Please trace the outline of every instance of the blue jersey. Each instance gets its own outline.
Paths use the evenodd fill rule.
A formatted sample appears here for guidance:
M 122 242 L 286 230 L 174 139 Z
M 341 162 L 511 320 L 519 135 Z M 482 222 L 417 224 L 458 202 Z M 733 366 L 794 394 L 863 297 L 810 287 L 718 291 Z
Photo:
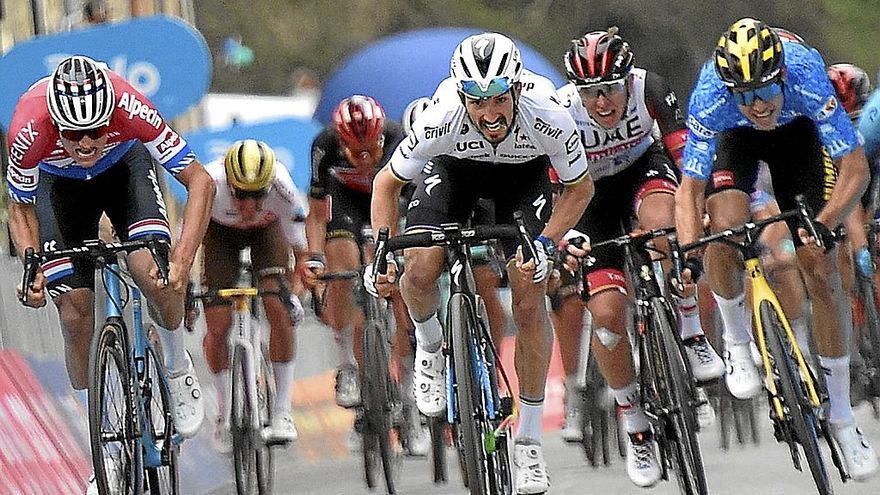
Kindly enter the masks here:
M 801 116 L 806 116 L 814 122 L 821 141 L 834 160 L 855 150 L 860 144 L 860 138 L 839 101 L 827 76 L 824 62 L 817 51 L 803 44 L 792 42 L 783 42 L 786 71 L 783 87 L 784 102 L 778 120 L 778 125 L 784 125 Z M 702 68 L 689 102 L 687 122 L 688 136 L 683 158 L 684 175 L 700 180 L 708 180 L 711 174 L 718 136 L 721 132 L 740 127 L 755 127 L 741 112 L 733 96 L 717 75 L 713 64 L 710 60 Z
M 861 115 L 858 124 L 859 130 L 863 137 L 865 142 L 864 147 L 866 155 L 870 164 L 876 164 L 880 159 L 880 89 L 877 89 L 863 107 Z

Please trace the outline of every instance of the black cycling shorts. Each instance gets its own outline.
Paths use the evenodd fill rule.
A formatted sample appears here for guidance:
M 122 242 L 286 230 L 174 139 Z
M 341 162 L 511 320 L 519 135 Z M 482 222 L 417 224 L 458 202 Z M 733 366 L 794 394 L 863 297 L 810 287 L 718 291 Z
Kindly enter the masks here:
M 629 167 L 613 175 L 596 180 L 595 185 L 595 194 L 578 223 L 575 229 L 589 236 L 592 243 L 596 243 L 623 235 L 631 230 L 632 219 L 636 217 L 640 203 L 649 194 L 658 192 L 672 194 L 677 190 L 678 182 L 674 162 L 662 146 L 656 145 L 651 147 Z M 624 252 L 622 247 L 607 246 L 594 249 L 590 252 L 594 262 L 586 271 L 590 295 L 612 286 L 624 290 Z
M 112 168 L 89 180 L 73 179 L 42 172 L 37 193 L 36 210 L 39 226 L 42 250 L 65 249 L 81 245 L 84 241 L 98 238 L 99 223 L 102 213 L 106 213 L 119 239 L 124 241 L 150 235 L 156 235 L 171 238 L 164 200 L 161 194 L 152 158 L 145 146 L 138 141 Z M 64 258 L 44 264 L 42 268 L 47 278 L 47 291 L 54 298 L 75 288 L 94 288 L 94 263 Z
M 326 240 L 342 238 L 352 239 L 359 245 L 363 242 L 362 229 L 370 224 L 370 215 L 371 195 L 351 190 L 335 180 L 328 180 L 327 187 L 330 204 L 330 218 L 326 226 Z
M 455 222 L 468 226 L 480 198 L 492 200 L 495 208 L 494 221 L 500 224 L 513 224 L 513 211 L 522 211 L 526 228 L 533 237 L 537 237 L 543 229 L 551 213 L 551 189 L 547 171 L 550 164 L 546 155 L 520 164 L 485 162 L 442 155 L 434 158 L 427 163 L 416 180 L 416 189 L 410 202 L 406 220 L 406 233 L 418 230 L 432 230 L 439 231 L 441 224 Z M 515 240 L 505 240 L 500 243 L 506 257 L 513 256 L 519 243 Z
M 832 160 L 822 145 L 812 120 L 806 117 L 799 117 L 791 122 L 770 131 L 761 131 L 747 126 L 722 132 L 718 139 L 715 162 L 710 179 L 707 183 L 706 196 L 729 189 L 739 190 L 749 194 L 753 192 L 758 170 L 758 161 L 764 161 L 769 169 L 774 196 L 782 212 L 796 208 L 795 196 L 803 194 L 806 202 L 816 215 L 830 198 L 837 179 L 837 171 Z M 798 220 L 790 218 L 787 222 L 796 246 L 802 245 L 797 234 Z

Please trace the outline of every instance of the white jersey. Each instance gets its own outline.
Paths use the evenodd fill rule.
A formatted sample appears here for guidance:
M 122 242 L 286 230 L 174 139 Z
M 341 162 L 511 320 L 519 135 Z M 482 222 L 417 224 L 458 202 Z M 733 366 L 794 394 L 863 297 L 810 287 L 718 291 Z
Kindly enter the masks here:
M 486 140 L 470 119 L 458 93 L 455 81 L 451 78 L 444 80 L 435 92 L 432 105 L 420 114 L 407 138 L 398 146 L 389 162 L 391 172 L 401 180 L 409 181 L 417 176 L 427 161 L 436 156 L 443 155 L 488 162 L 518 164 L 546 155 L 564 184 L 575 183 L 586 177 L 589 173 L 584 151 L 573 120 L 562 106 L 552 83 L 543 77 L 524 70 L 521 78 L 522 88 L 513 129 L 503 141 L 494 145 Z
M 645 69 L 635 68 L 631 70 L 631 92 L 624 115 L 615 127 L 606 129 L 592 118 L 584 106 L 580 95 L 575 85 L 570 83 L 560 88 L 558 92 L 563 104 L 575 121 L 583 143 L 593 180 L 617 174 L 628 167 L 644 154 L 655 141 L 652 131 L 655 125 L 655 120 L 648 109 L 645 91 L 646 73 Z
M 217 160 L 204 166 L 215 182 L 216 191 L 211 213 L 211 220 L 222 225 L 238 229 L 248 230 L 264 228 L 276 221 L 280 222 L 289 243 L 297 248 L 306 248 L 303 220 L 306 216 L 308 207 L 305 196 L 298 190 L 285 166 L 281 162 L 276 162 L 274 179 L 271 188 L 262 202 L 261 210 L 255 219 L 247 222 L 243 220 L 239 211 L 234 205 L 231 189 L 227 182 L 225 168 L 223 160 Z

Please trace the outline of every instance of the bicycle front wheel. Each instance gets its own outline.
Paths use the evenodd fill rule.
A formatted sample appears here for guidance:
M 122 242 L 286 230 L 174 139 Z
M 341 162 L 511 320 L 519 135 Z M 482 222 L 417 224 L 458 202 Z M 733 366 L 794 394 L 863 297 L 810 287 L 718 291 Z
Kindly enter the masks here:
M 258 417 L 259 433 L 266 432 L 271 428 L 272 410 L 275 401 L 274 376 L 268 361 L 263 356 L 260 360 L 260 373 L 256 378 Z M 257 490 L 260 495 L 270 495 L 272 491 L 274 474 L 274 458 L 273 451 L 262 437 L 255 445 L 255 455 L 257 482 Z M 262 356 L 267 355 L 263 352 Z
M 366 327 L 363 333 L 363 351 L 364 360 L 361 377 L 365 427 L 365 438 L 371 435 L 370 441 L 364 443 L 365 469 L 368 480 L 374 467 L 375 453 L 370 449 L 378 449 L 378 457 L 381 461 L 387 491 L 390 495 L 395 493 L 395 479 L 398 456 L 392 443 L 392 416 L 395 400 L 392 390 L 394 386 L 389 370 L 390 353 L 384 329 L 374 322 Z
M 653 299 L 652 304 L 653 331 L 660 347 L 661 366 L 656 368 L 660 394 L 671 417 L 668 425 L 671 435 L 665 435 L 673 448 L 672 459 L 677 480 L 682 493 L 704 495 L 709 493 L 698 438 L 698 424 L 695 412 L 696 399 L 693 378 L 687 366 L 682 348 L 679 344 L 679 331 L 671 316 L 671 310 L 663 300 Z
M 235 347 L 233 355 L 231 376 L 232 380 L 230 426 L 232 440 L 234 473 L 237 491 L 238 495 L 249 495 L 256 492 L 256 446 L 253 439 L 252 424 L 254 412 L 248 399 L 250 391 L 246 370 L 247 362 L 245 358 L 245 350 L 241 347 Z
M 158 455 L 158 466 L 149 466 L 154 463 L 146 462 L 146 478 L 149 493 L 156 495 L 177 495 L 179 491 L 178 468 L 177 462 L 179 447 L 174 444 L 174 437 L 173 414 L 169 389 L 165 376 L 165 371 L 157 352 L 153 348 L 147 347 L 147 358 L 145 362 L 145 374 L 146 378 L 143 384 L 142 396 L 144 405 L 145 425 L 148 430 L 147 438 L 152 442 L 152 446 L 143 445 L 146 450 L 150 446 Z
M 866 364 L 870 371 L 871 393 L 875 395 L 880 394 L 880 317 L 878 313 L 875 284 L 869 279 L 858 275 L 859 292 L 862 298 L 864 313 L 864 325 L 859 336 L 860 343 L 858 347 L 864 356 Z
M 760 315 L 769 352 L 771 354 L 776 374 L 777 391 L 780 391 L 786 418 L 779 418 L 791 431 L 794 441 L 800 444 L 818 490 L 821 495 L 831 495 L 833 490 L 824 460 L 821 454 L 817 436 L 819 427 L 813 407 L 807 402 L 806 391 L 801 380 L 790 346 L 783 343 L 782 336 L 784 331 L 775 308 L 768 301 L 763 301 L 760 306 Z M 796 449 L 792 446 L 792 457 L 797 469 L 801 469 Z
M 95 477 L 99 493 L 103 495 L 110 494 L 139 495 L 143 494 L 143 461 L 137 416 L 135 412 L 136 396 L 130 377 L 124 327 L 118 323 L 108 321 L 94 337 L 90 346 L 88 386 L 88 405 L 91 453 Z

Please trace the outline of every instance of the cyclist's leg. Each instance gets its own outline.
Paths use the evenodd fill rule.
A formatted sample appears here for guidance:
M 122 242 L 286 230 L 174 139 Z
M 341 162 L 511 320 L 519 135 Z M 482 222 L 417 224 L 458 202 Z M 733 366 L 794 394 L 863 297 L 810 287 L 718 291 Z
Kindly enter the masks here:
M 485 306 L 488 323 L 492 339 L 499 350 L 504 334 L 507 317 L 498 294 L 498 290 L 502 283 L 501 273 L 503 261 L 496 258 L 495 250 L 493 245 L 489 244 L 485 246 L 486 250 L 485 256 L 473 257 L 473 272 L 475 280 L 476 290 L 483 300 Z M 493 201 L 482 199 L 477 202 L 472 220 L 472 225 L 495 225 L 495 210 Z
M 564 420 L 561 433 L 564 440 L 574 442 L 582 440 L 582 419 L 584 412 L 584 404 L 581 395 L 585 385 L 587 360 L 587 354 L 581 352 L 583 345 L 590 345 L 582 336 L 589 335 L 585 319 L 586 309 L 572 284 L 571 276 L 563 268 L 562 272 L 563 284 L 551 298 L 551 322 L 558 344 L 564 376 Z
M 726 385 L 734 396 L 745 399 L 755 395 L 761 390 L 761 381 L 751 355 L 750 347 L 752 339 L 751 323 L 744 304 L 744 287 L 742 258 L 737 250 L 721 243 L 712 243 L 705 251 L 705 263 L 708 281 L 716 300 L 724 327 L 723 336 L 726 346 L 725 359 L 727 363 Z M 763 137 L 759 131 L 744 128 L 725 132 L 719 138 L 715 167 L 711 179 L 707 185 L 707 209 L 710 218 L 711 230 L 715 232 L 744 223 L 750 219 L 749 195 L 753 190 L 758 167 L 758 157 L 755 153 L 762 145 Z

